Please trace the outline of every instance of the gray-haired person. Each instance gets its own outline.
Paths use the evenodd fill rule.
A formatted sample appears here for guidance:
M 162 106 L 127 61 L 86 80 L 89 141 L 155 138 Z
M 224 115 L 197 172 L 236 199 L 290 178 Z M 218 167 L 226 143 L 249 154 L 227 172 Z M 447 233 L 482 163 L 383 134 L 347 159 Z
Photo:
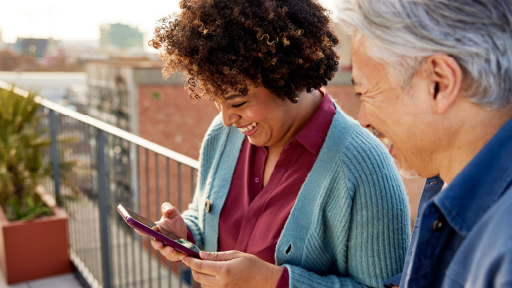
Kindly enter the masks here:
M 390 152 L 398 161 L 404 174 L 428 177 L 441 176 L 429 180 L 422 200 L 421 215 L 416 226 L 400 287 L 512 287 L 512 35 L 512 0 L 339 0 L 339 21 L 352 35 L 353 79 L 356 92 L 362 102 L 359 121 L 362 126 L 372 128 L 375 134 L 387 138 L 392 143 Z M 442 179 L 449 184 L 441 191 Z

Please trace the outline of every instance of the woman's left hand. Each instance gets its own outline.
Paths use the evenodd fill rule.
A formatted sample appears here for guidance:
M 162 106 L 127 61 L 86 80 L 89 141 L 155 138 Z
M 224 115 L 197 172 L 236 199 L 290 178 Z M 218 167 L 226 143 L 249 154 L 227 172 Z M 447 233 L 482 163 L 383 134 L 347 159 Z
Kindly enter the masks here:
M 253 255 L 235 251 L 213 253 L 201 252 L 201 260 L 190 257 L 185 257 L 182 262 L 191 268 L 193 277 L 195 281 L 201 283 L 203 288 L 218 287 L 275 288 L 284 268 L 268 263 Z

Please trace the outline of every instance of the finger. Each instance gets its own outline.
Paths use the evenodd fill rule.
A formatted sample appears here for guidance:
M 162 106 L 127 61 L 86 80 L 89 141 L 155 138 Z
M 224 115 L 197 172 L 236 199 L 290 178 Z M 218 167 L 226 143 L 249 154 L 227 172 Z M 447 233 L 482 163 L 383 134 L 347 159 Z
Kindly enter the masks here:
M 167 256 L 166 257 L 171 255 L 175 253 L 176 250 L 173 247 L 169 246 L 165 246 L 167 247 L 163 247 L 158 250 L 162 253 L 163 256 Z
M 170 246 L 167 246 L 160 249 L 159 250 L 162 255 L 163 256 L 169 260 L 172 261 L 181 261 L 181 260 L 188 255 L 186 255 Z
M 222 263 L 218 262 L 209 261 L 201 260 L 190 257 L 186 257 L 182 260 L 185 265 L 189 266 L 192 270 L 206 274 L 216 276 L 219 272 L 221 268 Z
M 177 213 L 177 210 L 168 202 L 166 202 L 162 204 L 161 209 L 162 217 L 171 218 Z
M 136 229 L 134 229 L 136 233 L 137 233 L 142 236 L 147 236 L 147 235 L 143 233 Z
M 164 248 L 164 244 L 160 241 L 157 240 L 153 238 L 151 239 L 151 243 L 154 249 L 159 250 L 163 248 Z
M 220 261 L 227 261 L 235 259 L 240 258 L 240 252 L 238 251 L 217 252 L 208 252 L 202 251 L 201 250 L 200 255 L 203 260 L 215 261 L 219 262 Z
M 190 271 L 192 271 L 192 275 L 195 282 L 201 283 L 202 287 L 215 287 L 216 282 L 218 281 L 215 276 L 210 275 L 206 274 L 193 270 Z

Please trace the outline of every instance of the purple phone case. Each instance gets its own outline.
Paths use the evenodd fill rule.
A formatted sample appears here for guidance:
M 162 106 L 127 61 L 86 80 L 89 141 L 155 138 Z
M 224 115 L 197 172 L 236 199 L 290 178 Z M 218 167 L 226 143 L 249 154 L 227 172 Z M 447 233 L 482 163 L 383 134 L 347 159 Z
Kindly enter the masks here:
M 123 205 L 118 205 L 117 209 L 127 224 L 145 234 L 158 240 L 162 242 L 189 256 L 199 259 L 201 259 L 198 253 L 180 244 L 173 240 L 166 237 L 134 219 L 130 216 Z M 142 215 L 138 215 L 139 217 L 144 218 Z

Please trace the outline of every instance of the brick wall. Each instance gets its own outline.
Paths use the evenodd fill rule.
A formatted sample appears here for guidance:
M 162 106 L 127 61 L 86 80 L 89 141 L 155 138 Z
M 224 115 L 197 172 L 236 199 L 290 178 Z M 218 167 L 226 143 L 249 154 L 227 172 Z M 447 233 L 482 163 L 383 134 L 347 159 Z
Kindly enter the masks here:
M 139 86 L 139 132 L 140 136 L 165 147 L 195 159 L 198 159 L 200 145 L 205 133 L 214 117 L 219 113 L 213 102 L 206 100 L 193 100 L 189 98 L 186 90 L 181 86 Z M 159 94 L 160 98 L 154 99 L 155 93 Z

